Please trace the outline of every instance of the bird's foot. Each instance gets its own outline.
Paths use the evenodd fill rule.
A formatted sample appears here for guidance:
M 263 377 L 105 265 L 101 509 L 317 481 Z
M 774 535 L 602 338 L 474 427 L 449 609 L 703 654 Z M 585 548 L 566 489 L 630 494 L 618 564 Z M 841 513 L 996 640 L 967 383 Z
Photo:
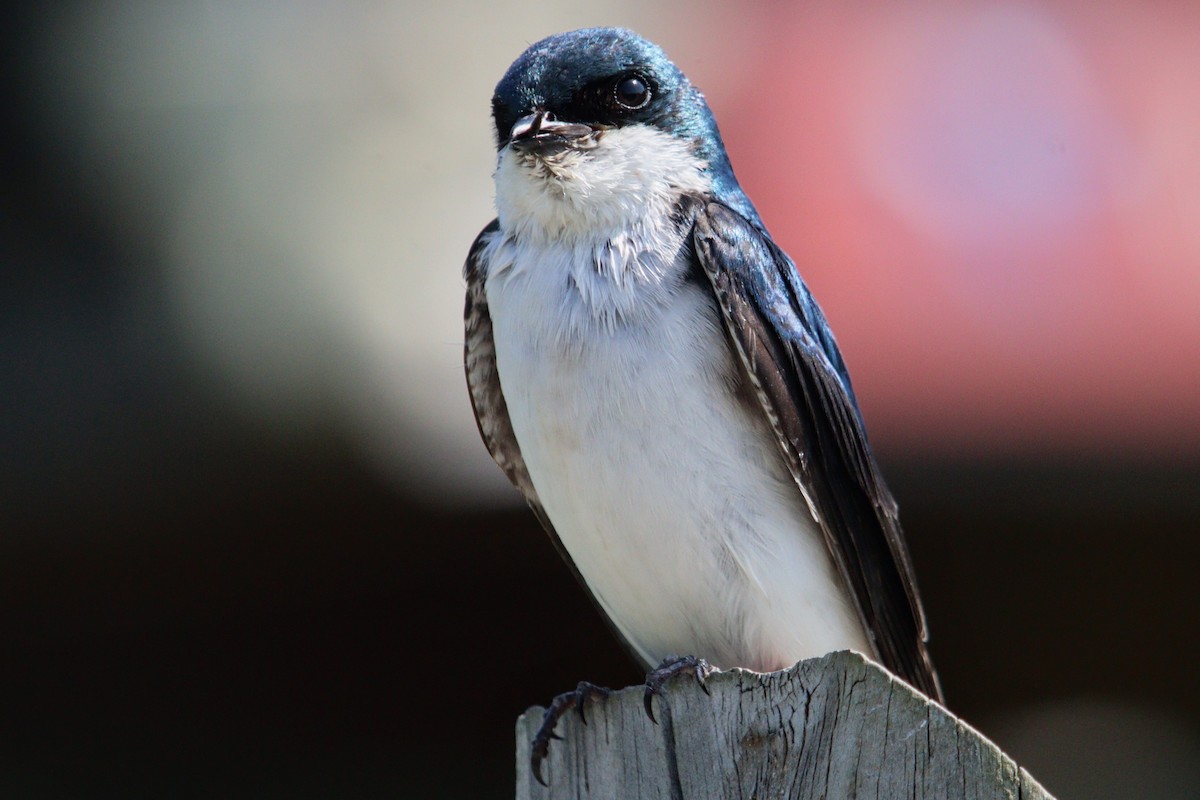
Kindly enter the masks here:
M 652 702 L 654 696 L 660 693 L 667 681 L 679 674 L 691 673 L 704 692 L 709 694 L 706 684 L 707 677 L 717 670 L 706 661 L 695 656 L 682 656 L 668 655 L 659 666 L 647 675 L 645 683 L 644 704 L 646 712 L 650 719 L 657 724 L 653 711 Z
M 578 684 L 575 690 L 560 694 L 553 699 L 544 713 L 542 723 L 532 741 L 530 765 L 534 776 L 539 783 L 546 786 L 541 770 L 542 764 L 548 753 L 551 739 L 563 739 L 554 732 L 557 723 L 566 712 L 573 708 L 577 711 L 581 720 L 586 724 L 585 707 L 588 700 L 594 697 L 606 698 L 612 690 L 583 681 Z

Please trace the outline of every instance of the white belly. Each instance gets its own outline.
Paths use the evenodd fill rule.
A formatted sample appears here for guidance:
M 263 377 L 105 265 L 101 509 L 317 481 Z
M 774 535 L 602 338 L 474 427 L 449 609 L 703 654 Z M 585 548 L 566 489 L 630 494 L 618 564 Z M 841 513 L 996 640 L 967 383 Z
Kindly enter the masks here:
M 648 665 L 670 654 L 697 654 L 718 666 L 770 671 L 802 659 L 845 647 L 871 653 L 861 624 L 814 521 L 759 414 L 735 392 L 732 357 L 715 311 L 700 286 L 682 284 L 671 301 L 643 319 L 604 328 L 580 326 L 579 296 L 566 289 L 567 282 L 541 269 L 521 269 L 490 277 L 487 285 L 499 374 L 517 440 L 540 499 L 567 551 L 607 614 Z

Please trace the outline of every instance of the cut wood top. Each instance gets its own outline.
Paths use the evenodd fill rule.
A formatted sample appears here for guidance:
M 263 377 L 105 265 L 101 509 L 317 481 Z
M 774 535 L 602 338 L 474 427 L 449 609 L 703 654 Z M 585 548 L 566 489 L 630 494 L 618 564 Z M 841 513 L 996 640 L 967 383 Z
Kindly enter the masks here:
M 529 708 L 517 722 L 517 798 L 637 798 L 678 800 L 872 798 L 967 798 L 971 800 L 1054 800 L 1023 769 L 975 730 L 859 653 L 844 651 L 800 662 L 789 670 L 766 674 L 735 670 L 710 675 L 707 696 L 690 676 L 675 677 L 654 701 L 657 726 L 644 713 L 642 687 L 631 687 L 587 703 L 585 725 L 574 711 L 563 716 L 543 770 L 549 788 L 537 784 L 529 770 L 529 746 L 542 718 L 542 707 Z

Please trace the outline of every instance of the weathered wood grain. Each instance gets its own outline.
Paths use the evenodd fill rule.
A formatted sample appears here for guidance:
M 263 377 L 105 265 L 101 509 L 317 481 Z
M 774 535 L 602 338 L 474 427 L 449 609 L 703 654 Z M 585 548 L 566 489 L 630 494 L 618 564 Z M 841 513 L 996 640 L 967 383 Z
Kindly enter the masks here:
M 970 800 L 1053 800 L 1028 774 L 976 731 L 857 653 L 841 652 L 801 662 L 788 671 L 763 675 L 737 670 L 711 675 L 708 696 L 687 676 L 676 677 L 655 701 L 656 726 L 643 711 L 641 687 L 628 688 L 588 704 L 586 726 L 573 711 L 563 717 L 543 770 L 549 788 L 536 783 L 528 766 L 530 742 L 542 719 L 542 707 L 527 710 L 517 722 L 517 800 L 554 800 L 558 798 L 639 798 L 673 800 L 807 798 L 885 799 L 966 798 Z

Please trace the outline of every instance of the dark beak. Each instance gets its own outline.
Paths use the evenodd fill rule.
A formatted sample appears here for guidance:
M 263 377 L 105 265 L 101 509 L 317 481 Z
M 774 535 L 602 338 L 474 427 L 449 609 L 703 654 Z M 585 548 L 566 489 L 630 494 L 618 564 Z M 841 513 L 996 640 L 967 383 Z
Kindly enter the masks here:
M 590 125 L 557 121 L 551 112 L 537 111 L 531 114 L 519 118 L 510 130 L 509 145 L 515 149 L 525 151 L 548 149 L 567 146 L 593 133 L 594 129 Z

